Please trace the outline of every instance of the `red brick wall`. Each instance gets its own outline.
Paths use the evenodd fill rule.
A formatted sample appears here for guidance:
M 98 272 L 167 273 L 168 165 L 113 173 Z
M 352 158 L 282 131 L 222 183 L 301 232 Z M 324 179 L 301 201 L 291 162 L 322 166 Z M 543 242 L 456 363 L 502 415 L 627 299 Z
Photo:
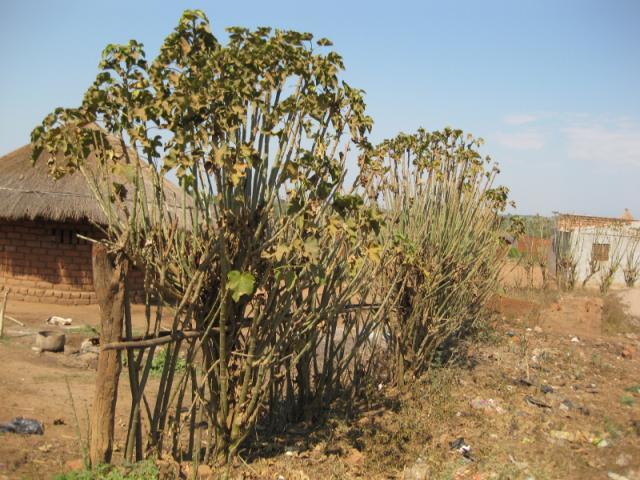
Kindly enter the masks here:
M 84 305 L 96 302 L 93 286 L 92 277 L 91 243 L 77 237 L 77 234 L 95 237 L 98 232 L 88 224 L 55 223 L 38 221 L 7 222 L 0 220 L 0 288 L 11 288 L 11 300 L 22 300 L 49 303 Z M 140 272 L 134 272 L 134 292 L 141 292 L 142 276 Z
M 529 254 L 535 256 L 546 258 L 552 250 L 551 239 L 549 238 L 542 238 L 527 236 L 523 236 L 517 240 L 517 250 L 523 255 Z

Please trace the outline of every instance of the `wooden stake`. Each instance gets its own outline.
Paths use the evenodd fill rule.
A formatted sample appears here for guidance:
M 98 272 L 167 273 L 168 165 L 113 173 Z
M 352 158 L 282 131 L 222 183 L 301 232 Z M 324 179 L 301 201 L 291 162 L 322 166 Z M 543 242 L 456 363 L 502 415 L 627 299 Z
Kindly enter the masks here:
M 91 426 L 90 451 L 90 462 L 93 467 L 106 463 L 110 463 L 113 449 L 115 414 L 119 377 L 121 368 L 120 353 L 119 349 L 99 352 L 96 379 L 96 385 Z M 100 343 L 102 345 L 118 341 L 122 333 L 125 303 L 126 276 L 128 271 L 128 262 L 124 259 L 115 259 L 102 244 L 94 243 L 92 253 L 92 260 L 94 287 L 100 308 L 101 320 Z
M 4 297 L 3 298 L 2 303 L 0 306 L 0 337 L 1 339 L 4 335 L 4 324 L 5 312 L 8 296 L 10 290 L 6 289 L 4 293 Z

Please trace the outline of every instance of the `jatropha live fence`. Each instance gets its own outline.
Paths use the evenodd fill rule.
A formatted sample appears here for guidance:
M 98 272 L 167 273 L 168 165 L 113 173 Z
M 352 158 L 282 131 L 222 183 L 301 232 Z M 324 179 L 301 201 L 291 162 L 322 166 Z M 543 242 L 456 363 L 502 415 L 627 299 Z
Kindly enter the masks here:
M 53 173 L 82 170 L 109 221 L 101 245 L 114 268 L 126 273 L 129 262 L 145 266 L 146 324 L 144 335 L 133 337 L 124 278 L 123 319 L 114 311 L 109 319 L 124 323 L 124 338 L 105 338 L 101 355 L 125 350 L 132 398 L 125 457 L 138 459 L 150 453 L 201 462 L 229 464 L 259 423 L 266 425 L 317 417 L 336 397 L 356 398 L 380 376 L 397 383 L 423 372 L 439 347 L 473 324 L 494 281 L 498 259 L 496 214 L 506 203 L 506 191 L 491 188 L 494 175 L 478 157 L 476 141 L 467 144 L 459 131 L 446 131 L 426 141 L 424 131 L 416 136 L 414 172 L 394 185 L 386 161 L 388 143 L 375 150 L 366 138 L 373 122 L 366 114 L 362 93 L 337 78 L 344 64 L 325 38 L 314 43 L 311 34 L 265 29 L 230 28 L 227 45 L 217 42 L 202 11 L 187 11 L 151 63 L 138 42 L 105 48 L 101 71 L 78 109 L 56 109 L 31 136 L 37 147 L 51 152 Z M 163 348 L 164 362 L 157 390 L 148 391 L 149 371 L 159 348 Z M 353 184 L 345 182 L 347 157 L 356 156 L 359 168 Z M 410 375 L 386 368 L 389 351 L 395 352 Z M 179 195 L 167 189 L 166 175 L 176 176 L 180 186 Z M 99 172 L 84 168 L 88 154 L 99 159 Z M 417 289 L 424 280 L 428 286 L 423 301 Z M 115 366 L 107 376 L 110 383 L 119 373 Z M 91 458 L 105 458 L 98 445 Z M 380 193 L 391 203 L 381 209 Z M 119 292 L 121 275 L 110 293 Z M 416 214 L 420 223 L 404 220 Z

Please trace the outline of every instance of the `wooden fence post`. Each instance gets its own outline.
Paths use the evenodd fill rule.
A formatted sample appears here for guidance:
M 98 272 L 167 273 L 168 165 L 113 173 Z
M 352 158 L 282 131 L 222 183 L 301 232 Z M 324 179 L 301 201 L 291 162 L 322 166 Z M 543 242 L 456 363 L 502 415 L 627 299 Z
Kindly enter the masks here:
M 99 354 L 96 378 L 96 384 L 91 423 L 90 454 L 90 462 L 93 467 L 103 463 L 110 463 L 113 449 L 115 414 L 119 377 L 121 369 L 120 350 L 101 350 Z M 113 256 L 109 254 L 105 246 L 94 242 L 92 251 L 93 273 L 93 281 L 97 300 L 99 304 L 101 320 L 100 346 L 118 341 L 121 337 L 123 325 L 126 282 L 128 267 L 128 260 L 114 260 Z

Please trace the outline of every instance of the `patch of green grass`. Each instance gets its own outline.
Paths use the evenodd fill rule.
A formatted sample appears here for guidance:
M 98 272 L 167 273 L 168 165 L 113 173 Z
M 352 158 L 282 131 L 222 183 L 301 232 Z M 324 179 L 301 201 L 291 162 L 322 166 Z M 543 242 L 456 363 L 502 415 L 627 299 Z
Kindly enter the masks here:
M 166 348 L 159 348 L 154 355 L 151 366 L 149 372 L 150 376 L 161 377 L 167 357 L 167 352 Z M 176 362 L 176 373 L 184 372 L 186 368 L 186 361 L 183 357 L 179 357 Z M 121 358 L 121 362 L 123 367 L 127 367 L 127 356 L 122 354 Z
M 521 254 L 519 250 L 515 246 L 511 246 L 508 252 L 508 258 L 515 259 L 519 259 L 521 256 Z
M 150 374 L 154 376 L 161 376 L 167 357 L 167 349 L 163 348 L 156 352 L 153 358 L 150 370 Z M 175 371 L 176 373 L 185 371 L 186 367 L 186 359 L 179 357 L 176 362 L 176 366 Z
M 85 470 L 77 472 L 72 472 L 56 475 L 53 480 L 142 480 L 157 479 L 159 476 L 159 472 L 155 463 L 151 459 L 138 463 L 116 467 L 109 465 L 102 465 L 92 470 Z
M 622 396 L 620 400 L 621 403 L 626 406 L 632 406 L 635 404 L 635 400 L 633 397 L 627 396 Z

